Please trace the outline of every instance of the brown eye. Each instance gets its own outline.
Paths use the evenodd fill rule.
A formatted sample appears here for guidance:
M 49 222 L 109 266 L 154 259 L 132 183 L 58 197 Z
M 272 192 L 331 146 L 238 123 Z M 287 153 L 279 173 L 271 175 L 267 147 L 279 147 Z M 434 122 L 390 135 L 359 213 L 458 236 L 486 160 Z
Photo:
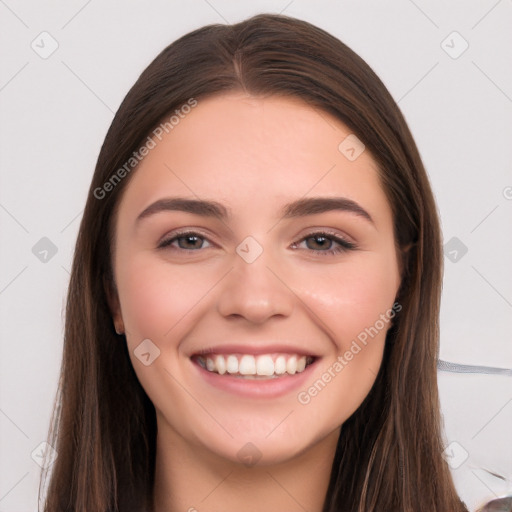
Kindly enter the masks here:
M 197 233 L 193 232 L 184 232 L 182 233 L 178 233 L 171 237 L 163 240 L 158 246 L 158 248 L 170 248 L 178 250 L 188 250 L 195 251 L 193 250 L 203 249 L 202 245 L 207 239 L 203 237 Z M 175 242 L 177 242 L 177 247 L 175 243 Z
M 293 248 L 297 248 L 298 243 L 306 242 L 306 249 L 322 255 L 332 255 L 355 249 L 356 245 L 334 234 L 320 232 L 310 234 L 293 244 Z

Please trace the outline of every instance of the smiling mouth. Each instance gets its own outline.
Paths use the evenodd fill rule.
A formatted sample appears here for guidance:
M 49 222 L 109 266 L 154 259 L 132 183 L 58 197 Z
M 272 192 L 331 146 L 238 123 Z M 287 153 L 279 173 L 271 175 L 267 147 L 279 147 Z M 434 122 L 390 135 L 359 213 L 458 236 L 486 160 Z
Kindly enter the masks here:
M 289 376 L 301 373 L 311 364 L 315 361 L 315 357 L 296 354 L 281 354 L 261 354 L 256 356 L 249 354 L 222 354 L 194 355 L 192 358 L 193 361 L 207 371 L 215 374 L 250 379 L 266 379 L 279 378 L 285 376 Z

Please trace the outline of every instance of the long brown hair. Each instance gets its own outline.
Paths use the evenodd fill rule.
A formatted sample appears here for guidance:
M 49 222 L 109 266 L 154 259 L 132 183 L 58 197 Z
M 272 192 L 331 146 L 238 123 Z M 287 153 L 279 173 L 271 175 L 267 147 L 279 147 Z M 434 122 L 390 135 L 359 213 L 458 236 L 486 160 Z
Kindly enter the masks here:
M 47 493 L 44 511 L 96 512 L 150 510 L 154 473 L 156 426 L 154 407 L 135 376 L 125 342 L 115 333 L 105 291 L 112 279 L 111 254 L 115 210 L 134 170 L 121 173 L 123 179 L 112 180 L 161 120 L 186 103 L 224 92 L 241 90 L 253 95 L 281 95 L 299 98 L 320 111 L 329 112 L 346 125 L 365 145 L 378 164 L 381 182 L 393 211 L 396 242 L 403 257 L 403 277 L 398 299 L 403 309 L 388 332 L 383 362 L 374 386 L 360 407 L 342 426 L 323 512 L 457 512 L 467 510 L 455 492 L 449 468 L 443 459 L 436 363 L 438 355 L 438 321 L 442 272 L 442 253 L 438 215 L 428 179 L 413 139 L 401 112 L 382 82 L 360 57 L 332 35 L 306 22 L 284 16 L 264 14 L 233 25 L 209 25 L 187 34 L 163 50 L 141 75 L 123 101 L 109 129 L 99 155 L 76 244 L 67 301 L 63 362 L 50 440 L 58 452 Z

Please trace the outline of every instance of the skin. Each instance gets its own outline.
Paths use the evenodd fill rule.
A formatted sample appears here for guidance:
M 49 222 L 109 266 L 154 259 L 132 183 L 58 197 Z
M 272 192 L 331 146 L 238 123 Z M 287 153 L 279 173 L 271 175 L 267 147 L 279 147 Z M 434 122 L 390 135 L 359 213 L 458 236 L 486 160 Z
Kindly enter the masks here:
M 109 295 L 116 328 L 125 334 L 136 375 L 156 408 L 158 427 L 155 496 L 155 511 L 165 511 L 321 511 L 341 424 L 356 410 L 371 389 L 382 360 L 388 322 L 307 405 L 298 402 L 297 392 L 308 388 L 349 349 L 353 340 L 392 307 L 401 282 L 390 207 L 378 177 L 377 167 L 368 150 L 351 162 L 337 148 L 351 131 L 333 117 L 293 98 L 274 97 L 262 98 L 235 92 L 199 101 L 198 105 L 151 150 L 131 177 L 120 202 L 115 228 L 114 272 L 117 290 Z M 241 397 L 207 384 L 189 357 L 204 347 L 233 343 L 256 343 L 260 340 L 309 348 L 320 358 L 305 386 L 274 399 Z M 224 221 L 180 211 L 161 211 L 137 221 L 138 214 L 158 199 L 176 196 L 217 201 L 230 209 L 232 217 Z M 356 202 L 370 214 L 372 221 L 352 212 L 332 211 L 283 220 L 280 208 L 293 199 L 342 196 Z M 326 250 L 340 245 L 328 239 L 323 246 L 311 235 L 325 229 L 357 245 L 355 249 L 326 255 Z M 250 264 L 236 253 L 237 246 L 250 234 L 264 251 Z M 161 354 L 147 367 L 133 353 L 143 339 L 150 339 Z M 246 467 L 236 455 L 250 441 L 262 455 L 257 464 Z M 170 247 L 157 248 L 161 239 L 171 239 L 177 229 L 198 232 L 197 242 L 175 239 Z

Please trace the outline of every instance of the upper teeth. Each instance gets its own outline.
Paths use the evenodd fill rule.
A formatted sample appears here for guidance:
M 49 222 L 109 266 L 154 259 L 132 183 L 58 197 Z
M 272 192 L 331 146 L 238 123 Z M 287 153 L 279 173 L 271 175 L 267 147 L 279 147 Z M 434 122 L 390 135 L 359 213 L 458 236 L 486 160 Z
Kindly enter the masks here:
M 226 373 L 230 374 L 267 376 L 280 375 L 287 373 L 292 375 L 303 371 L 307 365 L 314 360 L 310 357 L 297 355 L 283 354 L 264 354 L 256 356 L 247 354 L 243 355 L 219 355 L 198 356 L 197 360 L 201 366 L 211 372 L 214 372 L 222 375 Z

